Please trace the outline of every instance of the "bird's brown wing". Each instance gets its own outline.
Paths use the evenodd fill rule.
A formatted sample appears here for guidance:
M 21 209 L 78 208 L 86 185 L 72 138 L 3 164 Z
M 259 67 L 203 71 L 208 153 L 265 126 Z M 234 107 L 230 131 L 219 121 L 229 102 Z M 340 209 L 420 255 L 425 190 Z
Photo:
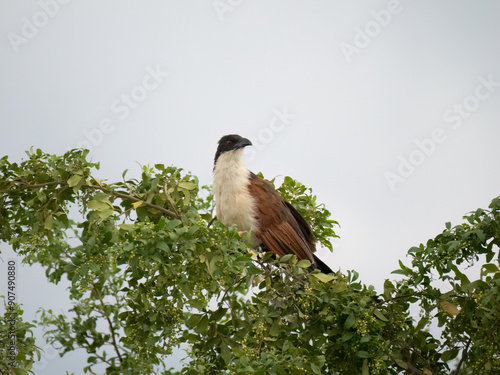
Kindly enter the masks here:
M 266 247 L 274 253 L 280 256 L 288 254 L 295 254 L 299 260 L 304 259 L 310 260 L 312 264 L 315 264 L 313 253 L 315 251 L 314 240 L 311 229 L 307 223 L 297 211 L 287 202 L 283 199 L 270 183 L 254 175 L 250 178 L 249 190 L 256 203 L 256 218 L 258 222 L 258 227 L 254 234 L 259 238 Z

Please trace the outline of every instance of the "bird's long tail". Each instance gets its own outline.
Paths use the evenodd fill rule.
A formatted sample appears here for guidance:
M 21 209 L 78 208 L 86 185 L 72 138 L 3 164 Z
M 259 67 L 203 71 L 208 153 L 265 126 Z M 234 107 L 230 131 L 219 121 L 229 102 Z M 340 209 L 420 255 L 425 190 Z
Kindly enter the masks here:
M 331 268 L 327 265 L 320 259 L 315 255 L 313 255 L 316 264 L 316 268 L 320 270 L 321 272 L 325 274 L 334 273 Z

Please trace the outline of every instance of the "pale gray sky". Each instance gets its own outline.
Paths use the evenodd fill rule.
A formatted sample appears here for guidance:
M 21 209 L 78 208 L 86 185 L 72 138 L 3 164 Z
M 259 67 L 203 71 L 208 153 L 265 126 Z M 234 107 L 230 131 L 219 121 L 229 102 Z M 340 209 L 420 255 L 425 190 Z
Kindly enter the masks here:
M 0 122 L 4 136 L 0 140 L 0 154 L 18 161 L 32 145 L 60 155 L 69 147 L 90 146 L 93 159 L 101 162 L 100 178 L 119 179 L 124 168 L 138 174 L 137 162 L 172 164 L 193 172 L 203 184 L 210 183 L 216 141 L 224 134 L 237 133 L 254 140 L 256 147 L 248 151 L 247 166 L 269 178 L 287 174 L 310 186 L 341 224 L 333 253 L 322 250 L 318 254 L 334 269 L 357 269 L 363 282 L 380 287 L 409 248 L 441 232 L 446 221 L 457 223 L 465 212 L 485 206 L 499 193 L 500 121 L 500 4 L 496 1 L 443 0 L 439 1 L 303 1 L 293 0 L 121 1 L 73 0 L 0 1 Z M 46 284 L 42 270 L 21 268 L 19 298 L 31 318 L 39 305 L 56 310 L 69 306 L 64 289 Z M 50 357 L 37 374 L 64 374 L 65 369 L 81 374 L 83 354 L 61 359 Z M 2 244 L 5 260 L 13 254 Z M 5 263 L 0 269 L 4 279 Z

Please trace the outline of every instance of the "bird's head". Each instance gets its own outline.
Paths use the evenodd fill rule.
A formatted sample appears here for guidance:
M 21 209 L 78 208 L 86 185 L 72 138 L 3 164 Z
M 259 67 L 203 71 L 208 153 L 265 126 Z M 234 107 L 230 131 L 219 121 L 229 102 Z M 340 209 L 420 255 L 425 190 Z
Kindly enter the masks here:
M 244 147 L 252 145 L 251 141 L 236 134 L 229 134 L 231 135 L 226 135 L 221 138 L 218 143 L 218 147 L 215 155 L 214 164 L 217 163 L 218 158 L 224 153 L 233 152 L 240 150 L 242 151 Z

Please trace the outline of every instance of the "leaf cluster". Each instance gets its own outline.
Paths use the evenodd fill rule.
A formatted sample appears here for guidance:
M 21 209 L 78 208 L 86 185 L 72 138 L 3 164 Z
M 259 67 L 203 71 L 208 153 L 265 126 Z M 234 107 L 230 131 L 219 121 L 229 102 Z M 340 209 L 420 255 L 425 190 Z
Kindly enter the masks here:
M 51 310 L 40 310 L 38 324 L 45 326 L 46 339 L 64 353 L 83 348 L 88 354 L 85 372 L 92 373 L 103 367 L 106 374 L 324 374 L 446 374 L 455 365 L 454 374 L 482 373 L 493 374 L 499 369 L 498 328 L 500 314 L 498 296 L 499 199 L 494 200 L 489 210 L 480 210 L 466 217 L 467 223 L 451 227 L 426 244 L 410 249 L 411 266 L 400 263 L 400 281 L 386 280 L 383 293 L 378 295 L 373 287 L 364 285 L 355 271 L 325 275 L 316 270 L 309 273 L 310 262 L 290 255 L 280 258 L 269 254 L 256 254 L 248 243 L 250 233 L 241 237 L 236 227 L 226 227 L 213 218 L 213 197 L 208 186 L 200 188 L 197 179 L 181 169 L 160 164 L 142 167 L 140 178 L 125 178 L 121 182 L 107 183 L 94 177 L 99 165 L 88 161 L 86 151 L 72 150 L 61 156 L 31 150 L 26 161 L 11 164 L 6 157 L 0 159 L 0 240 L 10 243 L 25 262 L 42 264 L 49 280 L 57 284 L 64 277 L 72 283 L 69 292 L 73 306 L 68 314 L 56 314 Z M 287 176 L 277 190 L 310 222 L 318 243 L 330 249 L 336 222 L 330 218 L 330 213 L 303 184 Z M 470 280 L 463 266 L 479 261 L 484 257 L 486 261 L 477 280 Z M 19 349 L 19 360 L 33 357 L 38 349 L 28 345 Z M 179 348 L 185 349 L 185 359 L 173 369 L 172 353 Z M 442 291 L 435 283 L 436 277 L 448 283 L 450 290 Z M 442 336 L 429 330 L 436 322 L 441 328 Z

